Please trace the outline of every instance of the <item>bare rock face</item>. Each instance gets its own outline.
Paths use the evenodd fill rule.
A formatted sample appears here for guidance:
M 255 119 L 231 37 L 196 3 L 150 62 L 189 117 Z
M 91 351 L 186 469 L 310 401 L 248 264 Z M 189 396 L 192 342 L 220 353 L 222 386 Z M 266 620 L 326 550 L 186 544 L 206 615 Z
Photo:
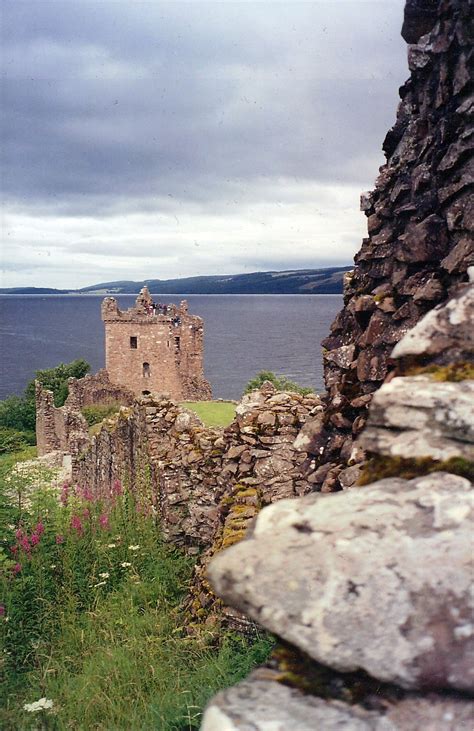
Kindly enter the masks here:
M 370 676 L 408 688 L 451 688 L 474 691 L 474 628 L 472 624 L 471 570 L 473 494 L 468 480 L 444 472 L 411 480 L 393 479 L 379 481 L 366 488 L 327 496 L 311 495 L 296 501 L 282 501 L 262 511 L 250 538 L 216 556 L 209 568 L 209 576 L 218 594 L 227 602 L 322 663 L 343 672 L 364 669 Z
M 472 731 L 472 703 L 458 699 L 449 699 L 433 695 L 425 699 L 417 697 L 408 698 L 380 710 L 369 710 L 337 701 L 330 701 L 303 694 L 299 691 L 268 679 L 260 678 L 258 671 L 241 683 L 216 695 L 207 708 L 203 718 L 202 731 L 311 731 L 421 731 Z
M 329 336 L 323 341 L 327 403 L 324 419 L 307 426 L 304 443 L 317 460 L 311 482 L 316 490 L 337 490 L 344 486 L 339 477 L 347 466 L 354 442 L 364 427 L 370 398 L 395 367 L 390 355 L 395 345 L 431 309 L 453 295 L 458 285 L 467 281 L 467 268 L 474 263 L 472 169 L 474 99 L 472 95 L 472 0 L 407 0 L 402 35 L 409 44 L 408 59 L 411 76 L 401 88 L 396 122 L 385 138 L 383 148 L 388 162 L 381 168 L 373 191 L 362 196 L 361 207 L 367 217 L 368 235 L 355 258 L 355 269 L 345 280 L 344 307 L 333 322 Z M 328 482 L 318 468 L 327 463 L 340 468 Z
M 416 43 L 420 37 L 430 31 L 433 27 L 436 21 L 437 14 L 438 0 L 408 0 L 405 7 L 404 17 L 404 21 L 402 29 L 402 35 L 406 42 L 412 44 Z
M 377 391 L 372 400 L 367 426 L 357 443 L 369 452 L 388 456 L 410 458 L 421 458 L 430 457 L 435 460 L 446 461 L 458 456 L 474 462 L 474 380 L 455 383 L 434 381 L 428 376 L 418 376 L 394 378 Z

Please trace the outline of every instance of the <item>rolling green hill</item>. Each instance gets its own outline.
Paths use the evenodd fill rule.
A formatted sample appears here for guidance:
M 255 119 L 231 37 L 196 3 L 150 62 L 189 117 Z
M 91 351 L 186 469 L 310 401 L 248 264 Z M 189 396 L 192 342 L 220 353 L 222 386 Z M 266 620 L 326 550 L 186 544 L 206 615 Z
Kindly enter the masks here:
M 343 274 L 352 268 L 348 266 L 317 269 L 259 272 L 246 274 L 203 276 L 166 280 L 152 279 L 140 281 L 130 281 L 126 280 L 103 282 L 76 290 L 65 290 L 29 287 L 0 289 L 0 294 L 133 294 L 138 293 L 143 286 L 147 285 L 151 293 L 156 294 L 337 294 L 342 293 Z

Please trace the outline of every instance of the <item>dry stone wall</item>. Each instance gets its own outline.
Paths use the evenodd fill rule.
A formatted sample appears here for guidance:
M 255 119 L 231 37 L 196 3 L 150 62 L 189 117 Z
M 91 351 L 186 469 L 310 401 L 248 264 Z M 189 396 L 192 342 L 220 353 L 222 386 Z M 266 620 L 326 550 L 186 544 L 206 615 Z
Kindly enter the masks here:
M 394 367 L 389 357 L 393 347 L 428 311 L 451 295 L 456 285 L 467 279 L 467 267 L 474 262 L 472 233 L 474 216 L 473 190 L 474 100 L 472 89 L 473 0 L 407 0 L 403 34 L 408 43 L 408 59 L 411 75 L 401 89 L 396 123 L 387 135 L 383 146 L 388 162 L 381 168 L 373 192 L 362 195 L 361 206 L 368 219 L 368 235 L 355 259 L 356 268 L 346 277 L 343 308 L 332 325 L 330 334 L 323 343 L 327 397 L 327 408 L 324 418 L 315 421 L 300 446 L 316 456 L 319 463 L 310 478 L 317 489 L 328 491 L 340 489 L 357 480 L 357 470 L 343 471 L 350 458 L 355 464 L 363 459 L 363 452 L 353 451 L 354 441 L 364 428 L 371 397 Z
M 346 728 L 400 730 L 424 728 L 468 731 L 474 712 L 474 640 L 472 583 L 474 522 L 473 453 L 474 442 L 472 400 L 474 373 L 471 307 L 474 283 L 462 287 L 451 300 L 423 318 L 417 326 L 417 339 L 409 332 L 391 355 L 399 355 L 398 376 L 380 387 L 369 410 L 369 424 L 360 437 L 361 447 L 369 450 L 378 470 L 392 472 L 392 477 L 334 494 L 311 494 L 297 500 L 283 500 L 262 510 L 246 539 L 214 557 L 207 570 L 213 587 L 224 602 L 297 648 L 303 660 L 292 667 L 278 659 L 239 686 L 217 696 L 207 708 L 202 731 L 243 729 L 250 722 L 257 731 L 264 731 L 270 718 L 276 728 Z M 425 341 L 433 331 L 433 321 L 445 326 L 435 330 L 433 347 L 424 350 L 424 375 L 411 376 L 402 359 L 417 354 L 417 340 Z M 292 686 L 292 690 L 280 689 L 280 682 Z M 453 361 L 449 363 L 451 333 Z M 406 480 L 406 471 L 417 474 Z
M 247 395 L 237 407 L 235 420 L 225 429 L 206 428 L 194 413 L 179 406 L 167 397 L 150 395 L 134 402 L 133 407 L 125 407 L 117 414 L 104 421 L 100 430 L 73 459 L 73 480 L 81 484 L 87 484 L 95 494 L 108 493 L 116 479 L 124 480 L 132 490 L 147 490 L 149 501 L 159 514 L 161 529 L 167 539 L 190 550 L 208 549 L 225 540 L 229 543 L 241 538 L 258 507 L 286 497 L 296 497 L 312 489 L 304 478 L 306 456 L 297 451 L 293 445 L 297 434 L 307 418 L 322 410 L 320 399 L 314 395 L 301 396 L 295 393 L 277 393 L 271 384 L 264 384 L 261 390 Z

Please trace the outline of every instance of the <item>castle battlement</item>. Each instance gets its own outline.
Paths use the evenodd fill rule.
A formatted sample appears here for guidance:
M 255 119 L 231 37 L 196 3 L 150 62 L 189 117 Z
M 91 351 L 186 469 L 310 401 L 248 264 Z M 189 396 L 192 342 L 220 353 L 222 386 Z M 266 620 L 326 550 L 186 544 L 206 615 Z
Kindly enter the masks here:
M 114 297 L 108 297 L 103 300 L 101 311 L 105 327 L 106 355 L 106 368 L 112 382 L 127 387 L 139 396 L 151 393 L 166 393 L 176 400 L 199 400 L 211 398 L 211 389 L 203 374 L 203 321 L 200 317 L 189 314 L 187 301 L 183 300 L 179 305 L 155 303 L 146 286 L 140 292 L 134 305 L 129 309 L 121 311 Z

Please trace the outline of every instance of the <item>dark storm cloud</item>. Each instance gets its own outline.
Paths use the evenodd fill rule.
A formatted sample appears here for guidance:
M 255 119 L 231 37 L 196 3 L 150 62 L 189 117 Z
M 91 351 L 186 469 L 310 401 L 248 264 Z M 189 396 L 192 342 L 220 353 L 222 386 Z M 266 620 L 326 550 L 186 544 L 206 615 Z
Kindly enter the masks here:
M 180 276 L 349 263 L 364 233 L 364 221 L 358 210 L 358 192 L 371 186 L 383 158 L 379 149 L 384 135 L 395 119 L 398 86 L 406 76 L 405 45 L 399 37 L 404 0 L 332 0 L 325 2 L 143 2 L 132 0 L 0 0 L 2 12 L 1 89 L 2 116 L 0 134 L 4 240 L 2 248 L 3 286 L 79 286 L 112 279 Z
M 171 196 L 205 205 L 211 200 L 217 208 L 230 204 L 237 182 L 243 193 L 258 178 L 300 178 L 324 182 L 354 183 L 375 177 L 374 141 L 394 119 L 394 91 L 400 78 L 400 43 L 398 39 L 402 1 L 378 2 L 274 3 L 4 2 L 2 98 L 6 112 L 1 133 L 5 195 L 22 202 L 47 203 L 55 212 L 105 212 L 123 204 L 141 211 L 155 197 Z

